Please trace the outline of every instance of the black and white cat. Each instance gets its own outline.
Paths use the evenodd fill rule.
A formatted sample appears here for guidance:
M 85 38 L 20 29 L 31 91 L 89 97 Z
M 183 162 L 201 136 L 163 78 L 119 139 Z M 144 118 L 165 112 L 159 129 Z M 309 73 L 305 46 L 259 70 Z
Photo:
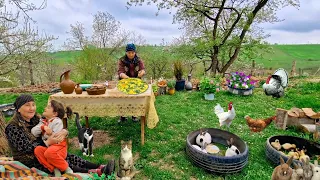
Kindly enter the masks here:
M 82 150 L 83 154 L 84 155 L 89 156 L 89 153 L 91 157 L 94 157 L 92 149 L 93 149 L 93 129 L 91 128 L 89 128 L 88 121 L 87 117 L 86 120 L 87 127 L 82 127 L 80 123 L 80 117 L 78 113 L 76 112 L 73 113 L 76 114 L 76 118 L 75 118 L 78 131 L 78 137 L 80 149 Z

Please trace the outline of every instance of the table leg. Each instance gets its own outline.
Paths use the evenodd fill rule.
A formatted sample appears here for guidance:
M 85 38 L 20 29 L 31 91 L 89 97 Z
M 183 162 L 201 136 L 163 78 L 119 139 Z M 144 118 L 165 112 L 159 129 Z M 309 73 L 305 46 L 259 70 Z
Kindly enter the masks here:
M 144 145 L 145 139 L 144 138 L 145 124 L 145 116 L 141 116 L 141 145 Z

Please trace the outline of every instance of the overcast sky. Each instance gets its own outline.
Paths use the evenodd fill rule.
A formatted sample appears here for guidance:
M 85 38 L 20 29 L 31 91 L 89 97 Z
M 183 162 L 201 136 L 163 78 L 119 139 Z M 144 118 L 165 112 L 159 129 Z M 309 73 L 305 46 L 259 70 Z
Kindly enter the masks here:
M 54 44 L 55 48 L 59 49 L 68 36 L 67 32 L 70 28 L 70 24 L 74 24 L 77 21 L 84 23 L 88 36 L 91 33 L 92 17 L 97 11 L 106 11 L 113 15 L 117 20 L 121 22 L 123 29 L 132 30 L 144 36 L 148 44 L 161 44 L 163 37 L 166 42 L 170 42 L 175 37 L 179 37 L 182 31 L 178 29 L 179 25 L 172 24 L 172 15 L 165 11 L 160 11 L 160 15 L 154 16 L 157 10 L 155 6 L 135 6 L 127 10 L 126 5 L 127 0 L 48 0 L 46 8 L 39 11 L 31 12 L 30 16 L 37 21 L 37 25 L 39 29 L 44 31 L 59 38 Z M 264 24 L 265 32 L 270 33 L 271 37 L 266 40 L 271 43 L 290 44 L 320 43 L 320 0 L 300 0 L 301 5 L 299 9 L 291 7 L 283 9 L 278 13 L 279 18 L 285 20 L 274 24 Z M 32 0 L 38 2 L 41 0 Z

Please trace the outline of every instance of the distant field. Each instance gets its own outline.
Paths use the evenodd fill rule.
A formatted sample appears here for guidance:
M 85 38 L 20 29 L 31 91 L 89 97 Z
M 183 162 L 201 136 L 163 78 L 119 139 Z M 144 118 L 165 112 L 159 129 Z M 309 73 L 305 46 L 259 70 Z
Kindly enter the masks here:
M 267 53 L 263 54 L 263 58 L 261 59 L 257 59 L 257 63 L 260 63 L 264 65 L 264 67 L 268 68 L 272 67 L 274 69 L 280 67 L 282 67 L 288 70 L 288 71 L 291 70 L 292 63 L 295 59 L 297 62 L 297 72 L 299 67 L 303 69 L 307 72 L 315 72 L 319 67 L 320 69 L 320 45 L 272 45 L 273 50 L 271 53 Z M 313 69 L 311 70 L 306 70 L 308 69 Z
M 80 54 L 80 51 L 61 51 L 52 53 L 49 54 L 53 57 L 57 64 L 60 64 L 70 62 L 77 56 Z
M 268 68 L 272 67 L 274 69 L 281 67 L 289 71 L 291 70 L 292 63 L 295 59 L 297 62 L 297 73 L 299 68 L 304 69 L 305 72 L 310 72 L 314 73 L 320 66 L 320 44 L 315 45 L 271 45 L 272 49 L 273 49 L 271 53 L 264 53 L 262 58 L 256 60 L 257 63 L 263 64 L 264 67 Z M 72 61 L 77 55 L 79 55 L 80 51 L 63 51 L 59 52 L 51 53 L 51 54 L 58 64 L 60 64 Z M 150 47 L 141 47 L 141 50 L 143 50 Z

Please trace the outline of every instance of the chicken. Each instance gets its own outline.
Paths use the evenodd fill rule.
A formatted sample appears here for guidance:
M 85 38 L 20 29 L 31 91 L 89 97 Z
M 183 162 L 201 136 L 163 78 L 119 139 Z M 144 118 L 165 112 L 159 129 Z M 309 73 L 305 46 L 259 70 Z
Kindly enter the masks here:
M 247 115 L 244 117 L 246 120 L 247 124 L 252 132 L 259 132 L 266 128 L 272 121 L 276 119 L 276 116 L 274 116 L 264 119 L 256 119 L 256 120 L 251 118 L 251 117 Z
M 263 88 L 266 95 L 271 95 L 274 97 L 279 98 L 283 96 L 284 94 L 284 90 L 287 86 L 288 82 L 288 78 L 287 73 L 284 69 L 280 68 L 272 75 L 268 77 L 267 81 L 263 84 Z
M 231 101 L 228 105 L 228 111 L 226 112 L 224 112 L 224 109 L 219 105 L 221 104 L 217 104 L 214 109 L 214 112 L 217 116 L 219 120 L 220 126 L 220 127 L 224 125 L 226 125 L 228 129 L 228 131 L 233 119 L 234 119 L 236 115 L 235 110 L 233 106 L 233 104 Z

